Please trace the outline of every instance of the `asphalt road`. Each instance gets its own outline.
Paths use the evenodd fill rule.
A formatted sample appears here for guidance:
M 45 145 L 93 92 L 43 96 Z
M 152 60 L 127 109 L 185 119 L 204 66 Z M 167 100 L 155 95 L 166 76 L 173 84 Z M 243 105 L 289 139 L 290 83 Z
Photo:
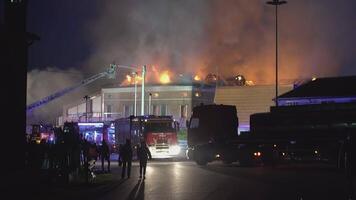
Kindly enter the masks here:
M 197 200 L 202 199 L 206 200 L 213 199 L 223 200 L 224 199 L 248 199 L 253 200 L 258 199 L 285 200 L 290 199 L 294 200 L 323 199 L 329 199 L 336 200 L 347 199 L 347 191 L 345 173 L 329 166 L 321 165 L 289 165 L 274 167 L 242 167 L 236 164 L 229 165 L 225 165 L 219 162 L 212 163 L 204 167 L 198 166 L 194 162 L 160 161 L 153 161 L 148 163 L 146 179 L 144 180 L 139 179 L 137 162 L 133 164 L 132 174 L 130 179 L 124 179 L 120 183 L 114 190 L 102 195 L 100 199 L 110 200 L 125 199 L 144 199 L 149 200 L 182 199 Z M 112 170 L 118 174 L 120 170 L 114 162 Z

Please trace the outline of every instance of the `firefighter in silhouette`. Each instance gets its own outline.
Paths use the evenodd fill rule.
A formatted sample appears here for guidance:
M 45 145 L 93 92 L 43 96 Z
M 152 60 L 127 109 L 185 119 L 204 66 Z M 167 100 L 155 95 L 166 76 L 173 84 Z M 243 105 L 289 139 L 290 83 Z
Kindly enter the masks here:
M 130 139 L 126 139 L 126 142 L 122 149 L 121 156 L 122 154 L 122 171 L 121 178 L 123 178 L 125 177 L 126 167 L 127 169 L 127 177 L 130 178 L 131 169 L 132 157 L 132 152 L 131 141 Z
M 148 159 L 152 159 L 151 153 L 145 142 L 146 141 L 141 141 L 141 143 L 140 147 L 137 148 L 137 154 L 140 164 L 140 178 L 142 178 L 142 174 L 144 179 L 145 177 L 147 162 Z
M 106 159 L 108 163 L 108 172 L 110 172 L 110 153 L 109 146 L 106 141 L 107 140 L 103 139 L 102 144 L 100 149 L 100 153 L 102 168 L 103 173 L 104 171 L 104 163 Z
M 351 129 L 350 131 L 349 129 L 348 134 L 345 143 L 345 148 L 346 158 L 345 165 L 347 177 L 348 185 L 348 191 L 350 199 L 353 199 L 355 196 L 355 191 L 356 167 L 356 142 L 355 133 L 352 133 Z

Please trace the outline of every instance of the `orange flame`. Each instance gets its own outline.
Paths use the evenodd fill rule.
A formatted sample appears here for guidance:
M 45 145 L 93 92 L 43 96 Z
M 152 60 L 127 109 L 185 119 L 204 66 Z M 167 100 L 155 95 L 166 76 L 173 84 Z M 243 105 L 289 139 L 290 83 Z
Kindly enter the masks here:
M 201 77 L 197 75 L 195 75 L 194 78 L 195 81 L 200 81 L 201 79 Z
M 131 83 L 132 79 L 133 78 L 129 75 L 126 75 L 126 79 L 128 83 Z
M 161 74 L 160 75 L 159 79 L 160 83 L 165 84 L 167 84 L 171 82 L 171 81 L 168 71 L 166 71 Z
M 255 85 L 255 83 L 251 80 L 246 80 L 245 84 L 246 82 L 246 85 L 251 86 Z

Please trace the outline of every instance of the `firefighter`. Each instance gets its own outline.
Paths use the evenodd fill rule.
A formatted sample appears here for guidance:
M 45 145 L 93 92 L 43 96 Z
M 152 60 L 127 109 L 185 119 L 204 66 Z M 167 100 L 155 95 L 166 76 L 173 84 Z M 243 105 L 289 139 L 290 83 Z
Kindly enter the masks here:
M 104 171 L 104 161 L 107 160 L 108 164 L 108 172 L 110 172 L 110 153 L 109 146 L 106 141 L 107 140 L 103 139 L 102 144 L 100 149 L 100 153 L 102 168 L 103 173 Z
M 122 149 L 121 156 L 122 154 L 122 171 L 121 178 L 124 178 L 125 176 L 126 168 L 127 166 L 127 177 L 130 178 L 131 169 L 132 157 L 132 152 L 131 141 L 130 139 L 126 139 L 126 142 Z
M 347 182 L 348 188 L 349 198 L 352 199 L 355 197 L 355 190 L 356 170 L 356 141 L 355 134 L 350 130 L 349 129 L 348 134 L 345 143 L 346 160 L 345 165 L 347 178 Z
M 152 159 L 151 153 L 145 142 L 146 141 L 141 141 L 141 143 L 140 147 L 137 148 L 137 154 L 140 164 L 140 178 L 142 178 L 142 173 L 144 179 L 145 177 L 147 162 L 148 159 Z

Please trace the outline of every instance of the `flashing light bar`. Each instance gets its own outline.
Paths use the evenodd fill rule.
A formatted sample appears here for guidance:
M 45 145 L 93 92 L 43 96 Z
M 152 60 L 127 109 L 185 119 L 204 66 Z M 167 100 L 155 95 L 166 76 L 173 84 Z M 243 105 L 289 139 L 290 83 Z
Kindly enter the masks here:
M 91 126 L 100 127 L 100 128 L 104 126 L 104 124 L 102 123 L 78 123 L 78 126 Z

